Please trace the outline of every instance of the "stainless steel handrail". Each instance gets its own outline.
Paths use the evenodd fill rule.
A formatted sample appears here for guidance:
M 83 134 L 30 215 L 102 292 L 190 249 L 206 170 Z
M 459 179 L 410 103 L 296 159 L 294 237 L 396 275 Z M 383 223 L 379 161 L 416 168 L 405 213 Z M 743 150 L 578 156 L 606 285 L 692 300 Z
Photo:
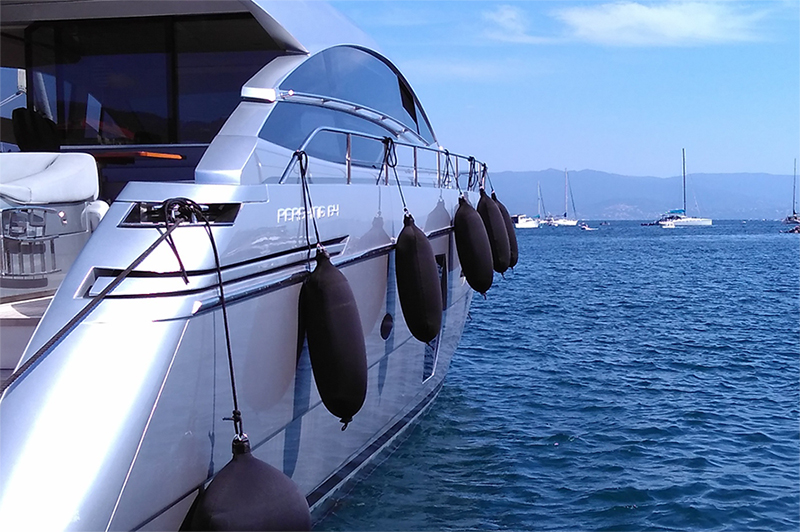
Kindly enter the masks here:
M 439 148 L 439 149 L 393 140 L 395 147 L 412 148 L 413 164 L 412 170 L 413 180 L 413 186 L 419 186 L 419 169 L 418 150 L 436 154 L 436 187 L 441 188 L 451 188 L 454 178 L 459 188 L 475 190 L 479 186 L 484 186 L 482 175 L 476 175 L 469 179 L 465 187 L 461 187 L 457 180 L 459 176 L 459 159 L 466 161 L 471 172 L 476 168 L 484 164 L 474 158 L 455 153 Z M 297 150 L 305 152 L 316 136 L 322 133 L 345 135 L 346 139 L 345 164 L 346 184 L 352 183 L 352 138 L 357 137 L 372 141 L 383 143 L 386 137 L 382 137 L 352 130 L 323 126 L 317 128 L 310 133 Z M 277 183 L 284 183 L 288 176 L 295 168 L 298 161 L 293 155 Z M 445 157 L 444 174 L 448 173 L 449 168 L 453 168 L 455 175 L 443 175 L 441 158 Z M 381 164 L 382 171 L 386 171 L 386 177 L 383 184 L 388 184 L 388 172 L 385 164 Z M 454 162 L 447 163 L 448 158 L 453 158 Z
M 276 94 L 280 99 L 288 102 L 327 107 L 365 119 L 389 129 L 396 135 L 410 134 L 421 142 L 428 142 L 425 138 L 416 131 L 394 117 L 374 108 L 333 97 L 301 92 L 281 90 Z

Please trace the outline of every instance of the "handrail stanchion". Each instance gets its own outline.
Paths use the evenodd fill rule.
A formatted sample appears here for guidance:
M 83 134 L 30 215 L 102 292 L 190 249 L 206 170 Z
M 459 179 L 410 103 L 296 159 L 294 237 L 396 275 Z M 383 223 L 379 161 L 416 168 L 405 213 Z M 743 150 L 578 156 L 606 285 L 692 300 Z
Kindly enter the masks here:
M 459 156 L 457 155 L 453 158 L 455 158 L 454 170 L 456 182 L 457 183 L 460 176 L 459 173 Z
M 437 184 L 437 188 L 441 188 L 442 184 L 441 175 L 441 152 L 437 150 L 436 156 L 437 154 L 436 161 L 436 168 Z
M 351 160 L 352 146 L 352 136 L 349 132 L 346 135 L 346 181 L 348 185 L 351 184 L 351 180 L 352 176 L 351 174 L 352 170 Z
M 417 147 L 415 146 L 412 148 L 413 152 L 413 170 L 414 186 L 419 186 L 418 164 L 418 160 Z

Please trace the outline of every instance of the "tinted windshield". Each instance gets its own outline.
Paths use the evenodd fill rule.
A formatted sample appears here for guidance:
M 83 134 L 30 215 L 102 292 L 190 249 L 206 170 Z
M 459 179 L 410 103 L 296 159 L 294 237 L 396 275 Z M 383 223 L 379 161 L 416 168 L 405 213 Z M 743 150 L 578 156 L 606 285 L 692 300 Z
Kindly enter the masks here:
M 165 17 L 118 20 L 92 20 L 46 23 L 33 26 L 27 36 L 32 64 L 28 72 L 29 100 L 39 112 L 57 123 L 62 145 L 204 143 L 210 141 L 239 102 L 241 86 L 262 67 L 283 52 L 250 15 L 219 15 L 221 16 Z
M 281 89 L 322 96 L 327 96 L 365 106 L 387 114 L 404 124 L 431 143 L 435 140 L 426 118 L 407 83 L 381 59 L 365 50 L 348 46 L 337 46 L 323 51 L 307 60 L 281 83 Z

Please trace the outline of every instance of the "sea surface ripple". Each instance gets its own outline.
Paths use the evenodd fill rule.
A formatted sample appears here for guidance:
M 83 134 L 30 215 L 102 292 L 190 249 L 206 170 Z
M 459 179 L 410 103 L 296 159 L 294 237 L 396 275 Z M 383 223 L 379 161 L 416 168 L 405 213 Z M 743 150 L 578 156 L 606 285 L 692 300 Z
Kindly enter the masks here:
M 486 300 L 476 295 L 461 342 L 440 395 L 403 444 L 366 479 L 354 487 L 315 528 L 319 530 L 767 530 L 800 530 L 800 239 L 775 222 L 715 222 L 714 227 L 667 230 L 631 222 L 614 222 L 590 233 L 567 227 L 517 231 L 521 257 L 515 270 L 497 278 Z

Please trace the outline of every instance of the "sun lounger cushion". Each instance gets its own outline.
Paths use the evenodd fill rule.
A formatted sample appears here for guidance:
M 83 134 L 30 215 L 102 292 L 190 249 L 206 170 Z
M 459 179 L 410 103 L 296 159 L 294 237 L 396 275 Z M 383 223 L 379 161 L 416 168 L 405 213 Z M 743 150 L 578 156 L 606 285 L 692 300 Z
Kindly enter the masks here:
M 15 152 L 0 154 L 0 196 L 17 203 L 26 204 L 68 203 L 96 199 L 99 191 L 99 184 L 97 167 L 94 157 L 85 153 L 60 153 Z

